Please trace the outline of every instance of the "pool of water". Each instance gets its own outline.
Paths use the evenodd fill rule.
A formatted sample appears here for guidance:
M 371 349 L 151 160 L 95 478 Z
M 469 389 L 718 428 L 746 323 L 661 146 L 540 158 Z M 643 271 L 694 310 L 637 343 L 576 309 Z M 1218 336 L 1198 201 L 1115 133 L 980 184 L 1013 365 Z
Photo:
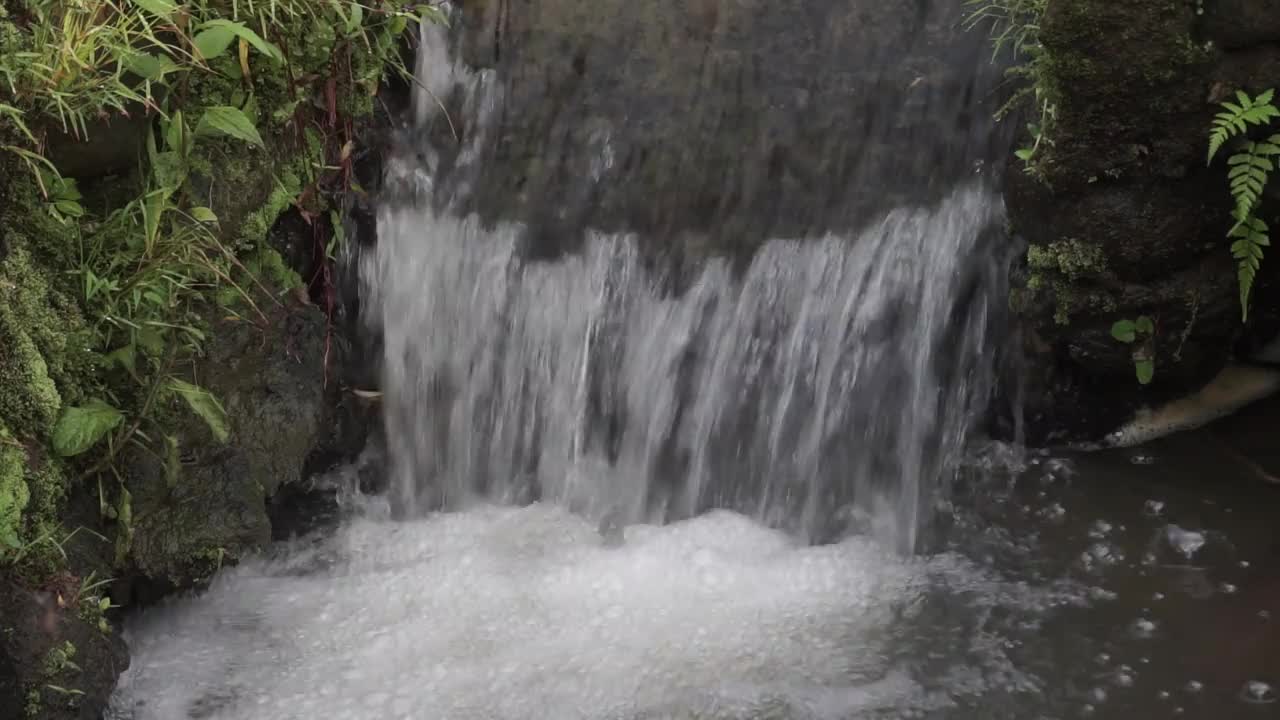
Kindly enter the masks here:
M 147 611 L 128 625 L 133 665 L 122 679 L 111 711 L 116 719 L 465 718 L 590 718 L 991 719 L 1280 717 L 1280 540 L 1275 529 L 1276 490 L 1220 429 L 1182 435 L 1141 448 L 1088 454 L 1022 452 L 998 444 L 976 451 L 945 502 L 925 554 L 905 559 L 860 536 L 814 547 L 735 513 L 719 511 L 665 526 L 635 525 L 602 534 L 597 526 L 554 505 L 481 506 L 411 522 L 391 522 L 374 501 L 333 535 L 297 541 L 221 574 L 207 593 Z

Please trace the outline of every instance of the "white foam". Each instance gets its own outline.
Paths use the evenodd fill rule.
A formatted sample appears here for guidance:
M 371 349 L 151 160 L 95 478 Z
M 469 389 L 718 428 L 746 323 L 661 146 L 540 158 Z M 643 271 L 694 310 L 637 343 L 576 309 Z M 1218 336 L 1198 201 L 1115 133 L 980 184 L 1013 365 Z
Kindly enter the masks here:
M 928 561 L 903 560 L 858 537 L 828 546 L 806 546 L 737 514 L 718 512 L 668 526 L 628 526 L 621 544 L 605 542 L 589 523 L 555 506 L 537 505 L 521 509 L 484 507 L 403 524 L 358 519 L 328 540 L 224 572 L 206 594 L 147 612 L 127 630 L 133 661 L 114 697 L 112 718 L 243 720 L 427 718 L 449 720 L 787 717 L 792 718 L 848 718 L 888 708 L 922 707 L 928 696 L 887 660 L 886 638 L 896 615 L 925 592 Z

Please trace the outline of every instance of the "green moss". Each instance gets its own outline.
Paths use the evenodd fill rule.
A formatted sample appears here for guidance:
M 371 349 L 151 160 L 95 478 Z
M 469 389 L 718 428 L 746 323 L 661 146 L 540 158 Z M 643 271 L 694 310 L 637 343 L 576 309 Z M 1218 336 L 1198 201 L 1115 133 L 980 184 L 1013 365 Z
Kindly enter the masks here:
M 1055 271 L 1073 280 L 1089 275 L 1104 272 L 1106 268 L 1106 262 L 1101 246 L 1069 238 L 1064 240 L 1055 241 L 1046 246 L 1032 245 L 1028 250 L 1028 266 L 1034 270 L 1043 271 Z
M 25 452 L 16 442 L 4 427 L 0 424 L 0 547 L 8 546 L 13 547 L 20 545 L 23 513 L 29 500 L 29 493 L 24 475 Z
M 0 376 L 6 380 L 0 388 L 0 415 L 19 432 L 44 435 L 52 426 L 63 402 L 49 373 L 48 366 L 25 327 L 14 318 L 11 309 L 5 307 L 0 298 Z
M 285 167 L 276 177 L 271 191 L 258 207 L 246 215 L 237 234 L 240 239 L 255 246 L 261 247 L 277 218 L 287 209 L 302 192 L 303 182 L 295 167 Z

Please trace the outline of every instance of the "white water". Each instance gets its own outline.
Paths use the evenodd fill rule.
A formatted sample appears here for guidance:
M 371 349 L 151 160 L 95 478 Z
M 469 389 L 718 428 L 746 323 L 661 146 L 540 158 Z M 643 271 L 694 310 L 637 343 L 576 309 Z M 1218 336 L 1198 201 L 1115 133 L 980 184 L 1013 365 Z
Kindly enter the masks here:
M 707 507 L 731 507 L 770 523 L 820 537 L 840 513 L 872 516 L 885 540 L 909 551 L 935 478 L 953 462 L 975 414 L 985 403 L 992 371 L 990 285 L 998 260 L 979 245 L 979 234 L 997 210 L 986 191 L 962 188 L 938 208 L 897 210 L 858 236 L 769 242 L 739 278 L 723 259 L 709 259 L 683 294 L 673 294 L 644 265 L 637 237 L 591 234 L 582 253 L 534 263 L 522 259 L 519 226 L 482 227 L 475 218 L 454 219 L 413 204 L 389 206 L 380 215 L 378 248 L 363 270 L 374 318 L 384 337 L 384 399 L 396 505 L 408 516 L 484 496 L 504 502 L 542 496 L 592 516 L 630 522 L 687 517 Z M 967 284 L 986 282 L 974 299 L 956 302 Z
M 888 660 L 888 637 L 925 592 L 929 574 L 964 575 L 948 559 L 902 560 L 863 538 L 813 548 L 733 513 L 717 512 L 664 527 L 632 526 L 610 542 L 582 519 L 554 506 L 535 505 L 520 509 L 486 506 L 409 523 L 363 520 L 352 523 L 331 539 L 225 572 L 201 597 L 149 612 L 128 631 L 133 661 L 116 694 L 113 717 L 137 720 L 225 720 L 382 719 L 483 720 L 681 718 L 859 718 L 890 708 L 898 718 L 946 701 L 924 690 Z

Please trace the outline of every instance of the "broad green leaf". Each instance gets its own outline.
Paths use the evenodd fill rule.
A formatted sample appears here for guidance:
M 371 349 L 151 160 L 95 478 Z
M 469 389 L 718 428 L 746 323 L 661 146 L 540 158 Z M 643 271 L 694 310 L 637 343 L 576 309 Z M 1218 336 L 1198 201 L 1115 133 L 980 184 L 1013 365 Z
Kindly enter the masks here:
M 351 2 L 351 13 L 347 19 L 347 30 L 349 34 L 355 33 L 359 28 L 363 21 L 363 8 L 358 1 Z
M 1154 325 L 1152 320 L 1149 316 L 1142 315 L 1137 318 L 1134 324 L 1136 332 L 1148 335 L 1154 335 Z
M 255 32 L 243 24 L 224 19 L 215 19 L 203 23 L 198 27 L 201 32 L 216 28 L 224 28 L 246 41 L 261 53 L 278 62 L 283 62 L 284 58 L 283 54 L 277 46 L 263 39 Z
M 124 418 L 121 412 L 103 401 L 95 399 L 82 406 L 66 407 L 54 428 L 51 440 L 54 451 L 60 456 L 67 457 L 78 455 L 88 450 L 114 429 L 120 425 Z
M 193 44 L 203 59 L 210 60 L 220 57 L 225 53 L 237 36 L 231 28 L 220 25 L 201 30 L 193 37 Z
M 206 109 L 198 124 L 196 131 L 197 136 L 215 135 L 220 134 L 244 140 L 258 146 L 263 146 L 263 140 L 250 119 L 240 109 L 229 106 L 214 106 Z
M 164 127 L 165 145 L 167 150 L 175 151 L 181 153 L 185 153 L 186 149 L 186 136 L 185 120 L 180 110 L 175 110 L 171 115 L 170 119 Z
M 177 8 L 177 4 L 169 0 L 132 0 L 135 5 L 144 10 L 154 15 L 163 19 L 169 19 Z
M 1114 323 L 1111 329 L 1111 334 L 1114 339 L 1124 343 L 1133 343 L 1136 339 L 1136 327 L 1134 322 L 1129 320 L 1121 320 Z
M 1152 380 L 1154 376 L 1154 361 L 1149 358 L 1135 359 L 1135 369 L 1137 378 L 1141 385 L 1148 385 Z
M 168 189 L 162 188 L 149 193 L 144 197 L 143 205 L 145 248 L 147 253 L 150 254 L 158 237 L 161 217 L 166 209 Z
M 167 57 L 141 52 L 129 52 L 121 57 L 123 64 L 129 71 L 146 80 L 156 81 L 162 79 L 164 75 L 178 69 L 177 64 Z
M 218 222 L 217 216 L 209 207 L 199 206 L 191 209 L 190 213 L 193 218 L 200 222 L 214 223 Z
M 85 212 L 83 207 L 77 202 L 69 200 L 59 200 L 54 203 L 55 209 L 63 215 L 72 218 L 78 218 L 83 216 Z
M 194 413 L 203 419 L 217 440 L 223 443 L 227 442 L 229 435 L 226 412 L 224 408 L 210 392 L 198 386 L 176 378 L 170 378 L 169 387 L 183 397 Z

